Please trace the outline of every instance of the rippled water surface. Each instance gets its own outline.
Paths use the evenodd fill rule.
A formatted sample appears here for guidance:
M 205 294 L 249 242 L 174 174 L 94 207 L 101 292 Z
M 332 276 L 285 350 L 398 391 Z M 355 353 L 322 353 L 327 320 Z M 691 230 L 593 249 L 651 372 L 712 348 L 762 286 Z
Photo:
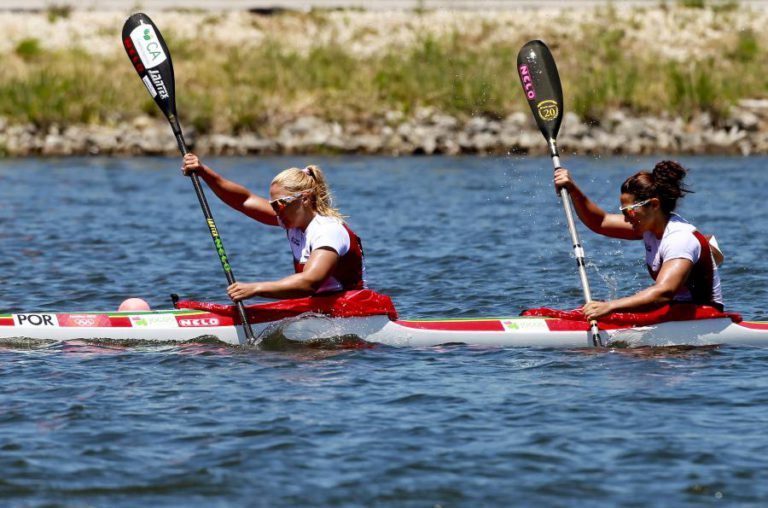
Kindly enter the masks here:
M 171 345 L 115 345 L 72 342 L 28 350 L 10 346 L 0 348 L 0 498 L 2 506 L 407 506 L 765 506 L 768 501 L 768 347 L 598 352 L 525 348 L 476 348 L 457 345 L 422 349 L 291 349 L 265 351 L 210 343 Z M 339 205 L 364 240 L 370 286 L 392 296 L 403 318 L 512 315 L 532 306 L 577 307 L 582 296 L 561 206 L 551 186 L 551 162 L 534 158 L 300 158 L 209 159 L 226 176 L 265 193 L 275 171 L 316 161 L 327 171 Z M 156 308 L 170 307 L 170 292 L 192 299 L 225 301 L 225 281 L 190 182 L 180 175 L 178 159 L 124 159 L 0 160 L 0 312 L 110 310 L 128 296 L 142 296 Z M 768 253 L 765 158 L 682 158 L 692 170 L 689 183 L 696 193 L 684 198 L 679 212 L 707 233 L 716 233 L 727 258 L 722 273 L 726 306 L 750 319 L 767 319 Z M 212 209 L 239 280 L 278 278 L 292 269 L 284 233 L 258 224 L 223 206 L 209 193 Z M 602 299 L 629 293 L 648 283 L 641 243 L 602 239 L 581 227 L 594 297 Z M 580 184 L 603 208 L 617 208 L 619 183 L 638 168 L 651 167 L 655 159 L 564 158 Z

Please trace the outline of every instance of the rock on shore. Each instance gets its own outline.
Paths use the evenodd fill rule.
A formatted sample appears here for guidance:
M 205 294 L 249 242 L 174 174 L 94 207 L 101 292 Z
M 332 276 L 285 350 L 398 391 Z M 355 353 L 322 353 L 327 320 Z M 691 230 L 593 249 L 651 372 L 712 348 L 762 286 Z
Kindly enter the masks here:
M 302 116 L 282 125 L 276 138 L 264 138 L 251 133 L 239 135 L 218 134 L 198 135 L 192 128 L 186 132 L 187 141 L 199 153 L 222 155 L 329 153 L 402 155 L 463 154 L 544 154 L 547 148 L 529 114 L 518 112 L 500 120 L 476 116 L 464 121 L 435 110 L 419 109 L 411 119 L 396 113 L 373 119 L 365 125 L 329 122 L 313 116 Z M 687 122 L 677 118 L 633 117 L 621 110 L 610 112 L 601 122 L 587 125 L 574 113 L 566 113 L 558 140 L 561 152 L 577 154 L 643 154 L 666 153 L 699 154 L 768 154 L 768 100 L 743 100 L 721 128 L 715 128 L 706 114 Z M 10 156 L 129 155 L 177 155 L 176 144 L 166 121 L 143 116 L 116 127 L 91 125 L 53 126 L 43 131 L 32 125 L 11 125 L 0 117 L 0 151 Z

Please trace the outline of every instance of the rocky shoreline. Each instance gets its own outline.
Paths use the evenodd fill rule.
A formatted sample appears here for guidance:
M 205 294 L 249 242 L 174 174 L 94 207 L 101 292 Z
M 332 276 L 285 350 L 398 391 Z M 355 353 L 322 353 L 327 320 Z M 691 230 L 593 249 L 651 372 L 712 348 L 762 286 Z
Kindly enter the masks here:
M 302 56 L 317 47 L 340 47 L 350 57 L 363 61 L 376 55 L 404 52 L 426 37 L 439 42 L 452 34 L 477 47 L 508 46 L 510 37 L 541 37 L 559 44 L 589 45 L 596 34 L 587 29 L 597 16 L 611 23 L 626 59 L 652 55 L 665 64 L 723 59 L 725 48 L 746 48 L 742 52 L 755 55 L 754 74 L 759 75 L 760 52 L 768 43 L 762 28 L 768 20 L 768 10 L 751 6 L 731 11 L 658 7 L 639 8 L 612 2 L 607 9 L 548 8 L 530 10 L 523 16 L 513 8 L 498 12 L 398 12 L 335 11 L 264 16 L 243 12 L 158 11 L 156 22 L 173 28 L 171 33 L 180 46 L 198 41 L 200 33 L 224 53 L 235 48 L 257 49 L 276 34 L 291 33 L 280 41 L 282 50 Z M 369 108 L 360 100 L 352 107 L 330 111 L 315 107 L 314 91 L 281 96 L 278 84 L 256 127 L 216 116 L 204 132 L 194 132 L 192 107 L 180 113 L 188 143 L 200 154 L 230 155 L 327 153 L 396 155 L 545 153 L 546 146 L 521 98 L 521 110 L 497 107 L 497 117 L 465 112 L 451 115 L 436 108 L 415 108 L 423 97 L 414 97 L 408 114 L 397 111 L 394 103 Z M 558 141 L 564 154 L 768 154 L 768 100 L 755 86 L 745 97 L 724 116 L 716 118 L 707 113 L 692 113 L 691 117 L 642 116 L 649 103 L 630 109 L 597 110 L 600 118 L 588 120 L 567 112 Z M 51 102 L 21 102 L 39 114 L 36 123 L 18 123 L 34 117 L 7 101 L 5 117 L 0 112 L 0 156 L 151 155 L 176 155 L 175 141 L 164 117 L 140 115 L 138 107 L 119 108 L 105 115 L 97 110 L 45 116 Z M 49 90 L 37 82 L 47 76 L 35 59 L 47 54 L 48 62 L 59 62 L 52 57 L 76 50 L 76 56 L 64 61 L 122 62 L 121 74 L 105 74 L 106 80 L 130 80 L 131 92 L 142 93 L 115 39 L 127 12 L 61 12 L 55 10 L 45 13 L 0 12 L 0 25 L 6 35 L 0 42 L 0 56 L 4 56 L 6 86 L 24 89 L 27 77 L 45 93 L 62 94 L 61 90 Z M 209 62 L 197 61 L 197 69 L 220 66 L 219 54 L 208 54 Z M 517 82 L 509 82 L 504 93 L 522 94 Z M 60 118 L 76 118 L 89 124 L 71 123 Z M 566 112 L 574 94 L 566 94 Z M 581 88 L 597 94 L 588 82 Z M 65 73 L 60 69 L 50 71 L 52 77 Z M 740 55 L 736 49 L 730 49 L 729 58 Z M 694 80 L 695 76 L 683 73 L 681 79 Z M 67 97 L 75 103 L 85 97 Z M 333 121 L 343 113 L 345 120 Z
M 543 154 L 547 147 L 528 114 L 516 112 L 503 119 L 476 117 L 464 120 L 431 109 L 419 109 L 411 119 L 394 112 L 380 118 L 368 119 L 365 124 L 340 124 L 312 116 L 302 116 L 284 123 L 271 138 L 249 133 L 238 135 L 216 134 L 198 135 L 192 128 L 184 132 L 189 145 L 201 154 L 224 155 L 331 153 L 383 155 Z M 768 100 L 743 100 L 727 119 L 717 124 L 706 113 L 687 122 L 679 118 L 634 117 L 621 110 L 613 111 L 598 123 L 586 124 L 574 113 L 566 113 L 558 140 L 561 151 L 571 154 L 616 154 L 637 155 L 658 153 L 751 155 L 768 153 Z M 0 117 L 0 154 L 7 156 L 152 155 L 176 155 L 177 147 L 166 120 L 143 116 L 118 126 L 76 125 L 41 130 L 32 125 L 10 125 Z

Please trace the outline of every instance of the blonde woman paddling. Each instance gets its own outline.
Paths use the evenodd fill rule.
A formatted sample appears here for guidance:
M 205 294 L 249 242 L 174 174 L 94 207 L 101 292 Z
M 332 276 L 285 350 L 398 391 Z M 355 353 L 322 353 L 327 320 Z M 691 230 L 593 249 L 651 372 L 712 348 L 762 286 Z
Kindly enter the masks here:
M 318 294 L 366 288 L 363 248 L 360 239 L 345 223 L 339 211 L 332 206 L 332 197 L 322 170 L 316 166 L 285 169 L 274 177 L 270 186 L 269 199 L 256 195 L 241 185 L 225 178 L 201 162 L 196 155 L 190 153 L 184 156 L 182 171 L 186 176 L 195 171 L 222 201 L 234 209 L 264 224 L 285 228 L 293 256 L 295 273 L 276 281 L 250 282 L 236 282 L 228 287 L 228 295 L 234 302 L 255 297 L 283 299 L 302 297 Z

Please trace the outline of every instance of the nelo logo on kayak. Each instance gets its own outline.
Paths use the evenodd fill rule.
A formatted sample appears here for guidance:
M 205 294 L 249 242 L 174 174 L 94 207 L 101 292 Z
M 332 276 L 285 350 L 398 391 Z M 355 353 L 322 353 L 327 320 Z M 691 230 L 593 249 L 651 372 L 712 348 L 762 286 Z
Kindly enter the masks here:
M 541 119 L 545 121 L 550 121 L 555 119 L 559 114 L 559 108 L 558 103 L 554 100 L 548 99 L 550 100 L 543 100 L 537 104 L 538 113 Z
M 217 318 L 178 318 L 178 322 L 181 327 L 204 327 L 219 326 L 221 321 Z
M 533 100 L 536 98 L 536 94 L 531 76 L 527 65 L 524 64 L 519 66 L 519 73 L 521 81 L 523 85 L 524 91 L 528 100 Z

